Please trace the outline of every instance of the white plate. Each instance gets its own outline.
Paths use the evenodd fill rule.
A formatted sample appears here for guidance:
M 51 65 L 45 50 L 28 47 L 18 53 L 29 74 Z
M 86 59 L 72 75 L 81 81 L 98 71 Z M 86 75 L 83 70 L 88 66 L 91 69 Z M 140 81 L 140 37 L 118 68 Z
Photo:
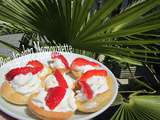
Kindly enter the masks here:
M 33 59 L 34 60 L 36 59 L 42 61 L 42 62 L 47 64 L 47 61 L 50 60 L 51 60 L 50 54 L 51 56 L 51 52 L 42 52 L 44 53 L 39 53 L 31 54 L 18 58 L 15 59 L 7 63 L 0 68 L 0 87 L 3 82 L 5 78 L 4 75 L 12 68 L 20 66 L 24 66 L 28 61 L 29 60 Z M 20 106 L 16 106 L 11 104 L 7 102 L 1 97 L 0 98 L 0 109 L 7 114 L 15 118 L 22 120 L 36 120 L 36 118 L 31 113 L 27 111 L 26 107 Z M 104 107 L 100 110 L 94 113 L 87 114 L 79 113 L 77 112 L 72 119 L 75 120 L 88 120 L 93 118 L 105 111 L 111 105 L 115 99 L 117 95 L 118 89 L 118 85 L 116 79 L 110 70 L 102 64 L 98 62 L 100 64 L 101 64 L 103 68 L 109 71 L 108 73 L 113 77 L 113 94 L 112 98 L 105 107 Z M 67 59 L 70 65 L 74 59 L 78 57 L 82 57 L 92 61 L 97 62 L 97 61 L 91 58 L 77 54 L 64 52 L 61 52 Z

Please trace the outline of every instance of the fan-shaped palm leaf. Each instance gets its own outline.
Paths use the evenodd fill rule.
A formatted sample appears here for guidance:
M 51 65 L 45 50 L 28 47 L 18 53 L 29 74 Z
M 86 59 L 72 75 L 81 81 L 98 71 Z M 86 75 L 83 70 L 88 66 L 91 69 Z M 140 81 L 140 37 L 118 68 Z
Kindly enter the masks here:
M 58 43 L 66 43 L 71 45 L 75 48 L 98 53 L 102 53 L 106 55 L 114 58 L 124 62 L 141 65 L 141 62 L 147 62 L 151 59 L 160 59 L 159 57 L 147 56 L 149 54 L 156 54 L 160 53 L 158 49 L 155 50 L 151 45 L 160 43 L 160 39 L 159 34 L 150 33 L 151 31 L 156 30 L 160 28 L 160 16 L 157 10 L 152 12 L 153 13 L 145 14 L 149 11 L 160 4 L 160 0 L 145 0 L 136 4 L 130 6 L 122 11 L 116 15 L 112 15 L 112 13 L 122 2 L 122 0 L 107 0 L 100 10 L 91 10 L 94 0 L 34 0 L 3 0 L 0 4 L 0 20 L 7 22 L 15 26 L 21 26 L 22 31 L 31 31 L 42 36 L 46 36 L 52 45 L 54 41 Z M 148 36 L 147 38 L 136 36 L 141 35 Z M 155 38 L 149 37 L 151 36 L 157 37 Z
M 3 35 L 12 34 L 23 33 L 27 31 L 22 31 L 22 29 L 20 27 L 11 25 L 11 24 L 1 21 L 0 22 L 0 36 Z
M 131 97 L 129 101 L 122 104 L 121 105 L 118 110 L 114 115 L 111 120 L 159 120 L 160 118 L 160 105 L 159 100 L 160 102 L 160 96 L 146 95 L 148 96 L 145 95 L 141 96 L 135 96 Z

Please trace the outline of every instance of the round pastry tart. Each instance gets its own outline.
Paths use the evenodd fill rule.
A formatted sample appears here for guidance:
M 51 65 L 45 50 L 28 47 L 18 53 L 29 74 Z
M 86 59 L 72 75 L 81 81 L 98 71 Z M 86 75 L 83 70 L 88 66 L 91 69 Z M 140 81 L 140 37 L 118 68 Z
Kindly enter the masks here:
M 41 72 L 42 72 L 44 68 L 43 64 L 36 60 L 32 60 L 34 61 L 30 61 L 23 67 L 19 67 L 11 69 L 8 73 L 5 74 L 5 81 L 2 85 L 1 87 L 1 91 L 0 91 L 2 96 L 8 101 L 14 104 L 20 105 L 24 105 L 27 104 L 28 100 L 30 96 L 31 95 L 36 92 L 43 87 L 43 83 L 39 77 L 38 77 Z
M 90 119 L 98 115 L 107 109 L 112 103 L 117 95 L 118 87 L 116 80 L 114 76 L 109 69 L 108 69 L 103 65 L 95 60 L 84 56 L 72 53 L 58 52 L 45 52 L 39 53 L 31 54 L 15 59 L 7 63 L 0 68 L 0 75 L 2 76 L 0 82 L 0 93 L 2 97 L 0 97 L 0 109 L 10 115 L 16 118 L 23 120 L 33 120 L 37 119 L 50 120 L 69 120 L 67 119 L 77 120 L 81 119 L 86 120 Z M 17 105 L 25 105 L 22 107 Z
M 113 93 L 112 92 L 113 87 L 111 86 L 113 85 L 112 80 L 109 75 L 108 75 L 106 70 L 90 70 L 83 74 L 78 81 L 79 87 L 79 91 L 78 89 L 76 97 L 77 103 L 77 107 L 79 111 L 86 112 L 95 112 L 99 110 L 106 105 L 107 102 L 110 101 L 111 97 Z
M 74 92 L 70 88 L 66 88 L 58 86 L 57 87 L 51 88 L 49 88 L 46 92 L 45 90 L 41 90 L 38 94 L 33 95 L 30 99 L 28 103 L 28 107 L 32 113 L 36 115 L 39 118 L 45 120 L 66 120 L 72 117 L 73 114 L 76 109 L 76 104 L 74 96 Z
M 52 60 L 50 61 L 49 62 L 50 67 L 53 71 L 57 69 L 58 69 L 62 72 L 69 72 L 70 66 L 69 68 L 69 64 L 67 60 L 63 55 L 58 52 L 53 52 L 51 55 Z

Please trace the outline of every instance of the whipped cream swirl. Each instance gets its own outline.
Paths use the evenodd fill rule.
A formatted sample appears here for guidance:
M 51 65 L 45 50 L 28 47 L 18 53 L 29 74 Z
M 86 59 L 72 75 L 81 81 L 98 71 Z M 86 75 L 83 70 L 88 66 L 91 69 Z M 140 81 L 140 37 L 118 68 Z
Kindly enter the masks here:
M 65 73 L 64 72 L 63 76 L 65 79 L 69 88 L 73 88 L 75 83 L 75 80 L 69 75 Z
M 12 87 L 15 91 L 24 95 L 33 94 L 31 93 L 37 92 L 38 92 L 38 91 L 41 87 L 41 82 L 38 78 L 37 75 L 32 75 L 32 73 L 29 73 L 25 75 L 22 74 L 15 76 L 13 80 L 10 82 Z
M 63 112 L 74 111 L 77 109 L 76 103 L 75 102 L 74 93 L 71 89 L 67 89 L 66 92 L 65 96 L 64 97 L 60 103 L 52 110 L 46 105 L 45 98 L 47 96 L 47 92 L 45 90 L 41 90 L 38 95 L 39 96 L 37 96 L 34 98 L 33 98 L 32 102 L 36 105 L 42 108 L 47 111 L 59 112 Z
M 76 66 L 75 70 L 78 71 L 82 72 L 83 73 L 87 72 L 87 71 L 96 69 L 96 67 L 89 65 L 84 65 L 82 66 Z
M 48 76 L 47 77 L 45 80 L 45 84 L 47 89 L 50 89 L 48 88 L 59 86 L 58 82 L 53 74 L 51 74 Z
M 49 89 L 49 88 L 59 86 L 59 85 L 58 81 L 57 81 L 55 76 L 52 74 L 48 76 L 47 77 L 45 80 L 46 88 Z M 63 75 L 63 76 L 66 81 L 69 88 L 73 88 L 74 87 L 74 83 L 75 81 L 71 76 L 66 74 L 65 72 Z
M 60 59 L 56 58 L 52 60 L 54 61 L 50 63 L 51 68 L 59 68 L 63 69 L 66 68 L 64 64 Z
M 99 94 L 100 94 L 107 91 L 109 89 L 108 86 L 107 82 L 106 77 L 100 76 L 94 76 L 90 78 L 87 80 L 87 82 L 91 88 L 93 92 L 93 98 Z M 77 92 L 76 98 L 81 101 L 87 100 L 87 99 L 82 89 L 75 92 Z

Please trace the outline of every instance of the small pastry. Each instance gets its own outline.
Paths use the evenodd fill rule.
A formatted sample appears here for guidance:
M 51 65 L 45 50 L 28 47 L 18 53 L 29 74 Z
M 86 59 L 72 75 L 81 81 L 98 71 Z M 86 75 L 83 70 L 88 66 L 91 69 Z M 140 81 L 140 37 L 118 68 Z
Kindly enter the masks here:
M 74 112 L 76 109 L 76 105 L 74 95 L 74 91 L 73 93 L 72 89 L 60 87 L 56 87 L 52 88 L 49 88 L 48 91 L 42 90 L 37 94 L 32 95 L 28 103 L 28 107 L 29 109 L 34 115 L 43 120 L 67 120 L 71 118 L 74 114 Z
M 49 61 L 49 64 L 52 70 L 55 71 L 57 69 L 58 69 L 62 72 L 69 72 L 69 68 L 70 70 L 69 65 L 69 64 L 66 58 L 61 54 L 57 52 L 55 52 L 51 54 L 52 61 Z
M 108 75 L 106 70 L 92 70 L 88 71 L 82 75 L 78 82 L 80 87 L 80 88 L 77 92 L 76 98 L 77 108 L 79 111 L 87 113 L 91 112 L 95 112 L 101 109 L 110 101 L 112 94 L 112 78 L 109 74 Z
M 3 98 L 9 102 L 15 104 L 19 105 L 23 105 L 27 104 L 28 100 L 30 96 L 31 95 L 39 91 L 42 87 L 42 83 L 40 79 L 38 78 L 36 74 L 39 72 L 39 69 L 34 69 L 31 67 L 22 67 L 20 68 L 15 68 L 9 71 L 5 76 L 5 80 L 1 87 L 1 91 L 0 91 Z
M 33 69 L 38 70 L 40 71 L 37 73 L 38 77 L 42 80 L 46 80 L 45 79 L 51 72 L 52 74 L 52 69 L 51 71 L 50 67 L 47 66 L 42 64 L 40 61 L 36 60 L 31 60 L 33 61 L 29 61 L 26 66 L 32 67 Z
M 56 69 L 55 72 L 54 72 L 48 76 L 47 77 L 45 80 L 46 87 L 44 88 L 49 89 L 51 87 L 61 86 L 61 87 L 74 89 L 75 87 L 75 80 L 68 74 L 70 73 L 62 73 L 60 70 Z
M 76 78 L 80 78 L 82 74 L 90 70 L 92 70 L 100 68 L 100 64 L 96 63 L 97 62 L 90 61 L 86 59 L 82 58 L 77 58 L 72 62 L 71 66 L 71 70 L 73 74 Z

